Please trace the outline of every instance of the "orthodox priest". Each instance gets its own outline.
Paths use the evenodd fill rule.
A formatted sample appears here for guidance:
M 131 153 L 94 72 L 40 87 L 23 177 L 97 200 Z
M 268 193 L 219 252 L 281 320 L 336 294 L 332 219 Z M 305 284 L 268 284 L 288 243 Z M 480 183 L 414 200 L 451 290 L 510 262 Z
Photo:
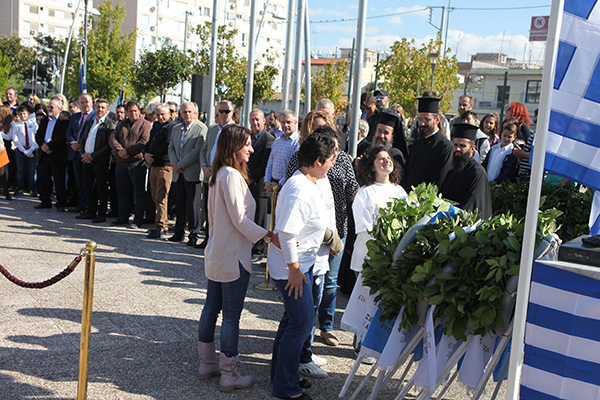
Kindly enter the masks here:
M 418 120 L 419 134 L 418 138 L 412 146 L 408 157 L 405 169 L 405 173 L 402 185 L 407 192 L 411 191 L 413 186 L 417 186 L 423 182 L 435 184 L 440 187 L 452 165 L 453 145 L 439 130 L 438 126 L 440 121 L 439 106 L 440 98 L 430 97 L 422 97 L 418 99 Z
M 487 220 L 492 214 L 491 197 L 489 183 L 485 169 L 479 163 L 473 159 L 476 147 L 475 142 L 478 127 L 467 123 L 456 123 L 454 126 L 454 133 L 453 146 L 454 150 L 453 159 L 453 168 L 449 171 L 440 188 L 443 197 L 456 203 L 456 205 L 462 209 L 469 211 L 479 210 L 480 217 Z
M 388 109 L 379 113 L 379 121 L 377 125 L 377 129 L 375 135 L 375 143 L 384 146 L 392 158 L 398 161 L 404 169 L 406 159 L 408 155 L 408 151 L 400 117 L 396 112 Z

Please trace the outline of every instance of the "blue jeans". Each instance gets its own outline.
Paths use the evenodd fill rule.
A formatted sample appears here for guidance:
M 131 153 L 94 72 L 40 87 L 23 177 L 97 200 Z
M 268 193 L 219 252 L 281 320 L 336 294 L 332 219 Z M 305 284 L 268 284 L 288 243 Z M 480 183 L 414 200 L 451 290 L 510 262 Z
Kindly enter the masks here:
M 304 274 L 308 283 L 303 283 L 303 295 L 296 300 L 293 293 L 290 297 L 285 289 L 289 280 L 272 280 L 282 295 L 285 310 L 276 335 L 274 343 L 271 367 L 271 380 L 273 384 L 272 395 L 279 397 L 290 397 L 303 393 L 299 386 L 299 378 L 298 371 L 301 351 L 314 323 L 314 307 L 312 291 L 313 277 L 312 268 Z
M 25 190 L 25 176 L 27 176 L 27 187 L 31 190 L 36 191 L 35 177 L 35 173 L 37 162 L 37 149 L 33 153 L 33 157 L 27 157 L 25 154 L 18 150 L 15 150 L 16 165 L 17 173 L 17 190 Z
M 321 303 L 319 307 L 319 325 L 321 331 L 330 332 L 333 330 L 333 324 L 336 307 L 337 286 L 338 274 L 343 254 L 343 250 L 336 258 L 330 255 L 329 264 L 330 270 L 325 275 L 325 279 Z M 342 241 L 345 246 L 346 238 L 342 238 Z
M 133 165 L 116 164 L 116 174 L 115 172 L 117 193 L 119 200 L 119 212 L 118 221 L 123 222 L 128 221 L 131 210 L 131 199 L 135 197 L 134 220 L 134 224 L 142 225 L 144 221 L 144 214 L 146 207 L 146 194 L 145 189 L 147 168 L 140 162 Z
M 199 323 L 199 341 L 205 343 L 210 343 L 214 341 L 214 335 L 216 323 L 219 313 L 223 310 L 223 316 L 220 339 L 221 347 L 221 352 L 228 357 L 238 356 L 239 324 L 241 313 L 243 309 L 245 297 L 249 282 L 250 273 L 246 271 L 239 262 L 240 277 L 236 280 L 232 282 L 217 282 L 207 279 L 207 291 L 206 300 Z
M 316 328 L 316 322 L 318 310 L 321 300 L 323 292 L 324 280 L 324 275 L 317 275 L 313 277 L 313 284 L 312 289 L 314 309 L 314 315 L 312 328 L 309 336 L 304 343 L 301 354 L 300 359 L 300 363 L 308 363 L 312 361 L 312 351 L 311 346 L 314 341 L 314 337 Z

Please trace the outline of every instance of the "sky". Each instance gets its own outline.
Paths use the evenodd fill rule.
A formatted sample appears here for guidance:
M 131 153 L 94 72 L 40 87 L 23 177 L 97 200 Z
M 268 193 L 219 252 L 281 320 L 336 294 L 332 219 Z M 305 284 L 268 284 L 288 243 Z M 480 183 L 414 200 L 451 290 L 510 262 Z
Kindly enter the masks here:
M 490 0 L 486 1 L 458 0 L 433 0 L 429 2 L 416 2 L 405 0 L 368 0 L 365 48 L 383 51 L 387 50 L 394 42 L 403 38 L 414 39 L 417 44 L 425 43 L 434 38 L 439 30 L 443 6 L 454 8 L 450 13 L 446 46 L 456 55 L 459 62 L 470 61 L 472 55 L 479 53 L 504 53 L 520 62 L 524 61 L 542 65 L 545 49 L 545 42 L 528 42 L 531 17 L 549 16 L 551 0 L 530 0 L 526 2 L 515 0 Z M 350 48 L 356 33 L 359 0 L 339 1 L 308 0 L 309 10 L 311 50 L 317 54 L 320 50 L 323 56 L 327 56 L 338 48 Z M 427 7 L 432 7 L 431 21 L 434 26 L 429 23 L 430 13 Z

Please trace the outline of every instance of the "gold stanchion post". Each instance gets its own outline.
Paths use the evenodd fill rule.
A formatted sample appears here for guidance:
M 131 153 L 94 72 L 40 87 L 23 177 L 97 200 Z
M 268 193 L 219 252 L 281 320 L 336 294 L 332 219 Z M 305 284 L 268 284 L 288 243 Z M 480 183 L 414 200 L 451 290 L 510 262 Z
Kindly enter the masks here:
M 274 291 L 278 290 L 276 286 L 270 282 L 270 278 L 268 266 L 267 262 L 265 276 L 265 281 L 261 283 L 254 285 L 254 288 L 258 290 L 270 291 Z M 275 210 L 279 186 L 275 186 L 273 189 L 271 207 L 271 215 L 269 227 L 269 231 L 273 231 L 274 227 L 275 219 Z M 272 242 L 268 246 L 268 250 L 272 246 Z
M 85 400 L 87 396 L 87 389 L 89 365 L 89 356 L 91 329 L 93 290 L 95 263 L 95 256 L 94 252 L 98 245 L 93 241 L 89 241 L 86 245 L 87 255 L 86 253 L 84 287 L 84 293 L 82 313 L 82 324 L 80 348 L 80 357 L 79 372 L 77 400 Z

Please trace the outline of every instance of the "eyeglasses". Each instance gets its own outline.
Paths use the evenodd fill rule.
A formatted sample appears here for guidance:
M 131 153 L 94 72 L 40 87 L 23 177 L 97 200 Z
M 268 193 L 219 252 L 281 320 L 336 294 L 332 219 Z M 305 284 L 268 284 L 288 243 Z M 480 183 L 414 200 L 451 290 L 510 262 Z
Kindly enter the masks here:
M 417 118 L 418 122 L 429 122 L 435 118 L 436 117 L 428 117 L 430 118 L 424 117 L 419 117 Z
M 387 96 L 382 95 L 378 95 L 376 96 L 375 97 L 375 98 L 379 99 L 383 99 Z
M 219 113 L 226 114 L 230 113 L 232 110 L 218 110 Z
M 47 109 L 51 110 L 54 109 L 54 106 L 49 105 L 48 104 Z
M 178 110 L 169 109 L 169 112 L 172 113 L 176 113 L 177 111 Z

